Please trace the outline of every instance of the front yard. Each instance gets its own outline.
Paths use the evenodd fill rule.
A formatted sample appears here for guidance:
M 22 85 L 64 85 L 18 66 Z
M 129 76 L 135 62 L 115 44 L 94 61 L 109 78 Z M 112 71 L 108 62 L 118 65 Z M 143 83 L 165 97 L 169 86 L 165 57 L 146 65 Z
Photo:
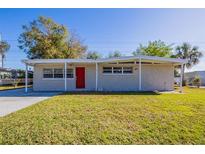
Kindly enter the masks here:
M 185 88 L 185 94 L 167 94 L 145 93 L 104 94 L 95 94 L 91 93 L 77 94 L 65 94 L 57 96 L 2 118 L 0 118 L 1 126 L 0 143 L 3 144 L 205 144 L 205 89 Z

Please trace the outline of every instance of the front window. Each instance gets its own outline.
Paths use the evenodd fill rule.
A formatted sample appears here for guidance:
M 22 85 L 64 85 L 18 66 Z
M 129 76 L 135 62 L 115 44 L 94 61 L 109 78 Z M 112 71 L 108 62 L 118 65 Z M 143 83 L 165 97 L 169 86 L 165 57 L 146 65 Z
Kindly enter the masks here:
M 67 78 L 73 78 L 74 77 L 74 73 L 73 69 L 67 69 Z
M 64 75 L 65 73 L 63 68 L 45 68 L 47 69 L 43 69 L 43 78 L 47 79 L 48 78 L 52 79 L 55 78 L 55 79 L 64 78 Z M 74 70 L 73 68 L 69 68 L 68 70 L 67 68 L 67 78 L 74 78 Z
M 54 69 L 54 78 L 63 78 L 63 69 Z
M 114 67 L 113 69 L 113 73 L 116 74 L 122 74 L 122 67 Z
M 53 78 L 53 69 L 44 69 L 43 72 L 43 78 Z
M 123 67 L 123 74 L 129 74 L 133 73 L 133 71 L 132 67 Z
M 103 67 L 103 73 L 106 74 L 117 74 L 115 75 L 119 74 L 123 75 L 124 74 L 133 74 L 133 67 Z
M 112 67 L 103 67 L 103 73 L 112 73 Z

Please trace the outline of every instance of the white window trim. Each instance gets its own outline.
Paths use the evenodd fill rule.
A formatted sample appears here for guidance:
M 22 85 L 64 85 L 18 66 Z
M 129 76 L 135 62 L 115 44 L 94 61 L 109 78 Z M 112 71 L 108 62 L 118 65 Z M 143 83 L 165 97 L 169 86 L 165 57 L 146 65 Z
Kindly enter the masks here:
M 43 68 L 42 75 L 42 79 L 45 80 L 50 80 L 54 79 L 54 69 L 52 68 Z M 44 78 L 44 69 L 52 69 L 52 73 L 53 77 L 51 78 Z M 56 78 L 55 77 L 55 79 L 56 79 Z
M 64 79 L 65 73 L 64 74 L 64 69 L 62 68 L 52 68 L 53 70 L 53 78 L 55 79 L 59 79 L 57 80 L 61 79 Z M 54 72 L 55 69 L 62 69 L 63 71 L 63 77 L 61 78 L 54 78 L 55 75 Z
M 133 67 L 131 67 L 132 69 L 132 73 L 124 73 L 124 68 L 131 68 L 129 67 L 125 66 L 127 67 L 122 67 L 122 71 L 123 75 L 128 74 L 133 74 L 134 70 L 133 71 Z
M 75 67 L 67 67 L 67 69 L 73 69 L 73 78 L 67 78 L 67 80 L 74 80 L 75 78 Z M 65 72 L 65 71 L 64 70 L 64 72 Z
M 111 73 L 104 73 L 102 69 L 102 72 L 104 74 L 113 74 L 113 70 L 112 67 L 108 66 L 110 69 L 111 67 Z M 103 66 L 103 68 L 104 68 L 104 67 Z
M 64 80 L 64 78 L 42 78 L 42 80 Z
M 114 66 L 116 67 L 112 67 L 112 71 L 113 69 L 112 73 L 116 75 L 123 75 L 123 71 L 123 67 L 119 66 Z M 121 71 L 121 73 L 114 73 L 114 68 L 121 68 L 122 73 Z
M 112 67 L 110 66 L 112 68 L 112 73 L 103 73 L 103 70 L 102 70 L 102 73 L 103 75 L 115 75 L 115 76 L 118 75 L 119 76 L 119 75 L 123 75 L 124 76 L 125 75 L 126 76 L 126 75 L 134 75 L 134 70 L 132 66 L 132 73 L 124 73 L 124 69 L 123 69 L 124 67 L 129 67 L 129 66 L 124 66 L 124 67 L 121 66 L 112 66 Z M 113 69 L 114 67 L 122 67 L 122 73 L 114 73 L 114 71 L 113 71 L 114 69 Z M 109 67 L 109 66 L 106 66 Z M 102 69 L 103 69 L 103 68 Z
M 44 78 L 44 73 L 42 73 L 42 80 L 65 80 L 65 74 L 64 68 L 43 68 L 43 70 L 46 69 L 52 69 L 53 78 Z M 63 78 L 54 78 L 54 69 L 63 69 Z M 74 80 L 75 78 L 75 68 L 74 67 L 70 67 L 66 69 L 73 69 L 73 78 L 66 78 L 68 80 Z

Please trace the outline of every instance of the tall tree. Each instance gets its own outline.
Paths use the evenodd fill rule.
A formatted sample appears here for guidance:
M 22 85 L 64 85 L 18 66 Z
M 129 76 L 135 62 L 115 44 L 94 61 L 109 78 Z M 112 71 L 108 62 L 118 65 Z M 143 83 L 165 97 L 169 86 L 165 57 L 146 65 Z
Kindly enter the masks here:
M 115 51 L 108 54 L 110 55 L 107 57 L 111 58 L 116 57 L 121 57 L 122 55 L 119 51 Z
M 94 60 L 98 59 L 102 57 L 100 53 L 99 55 L 99 53 L 94 51 L 95 52 L 89 52 L 87 53 L 87 57 L 85 58 L 90 59 L 94 59 Z
M 10 49 L 10 45 L 5 41 L 0 41 L 0 51 L 1 59 L 2 67 L 3 69 L 4 65 L 5 53 Z
M 163 57 L 170 57 L 172 53 L 171 50 L 172 52 L 172 48 L 171 46 L 173 45 L 168 45 L 164 42 L 160 40 L 156 40 L 158 41 L 152 41 L 148 42 L 148 45 L 144 45 L 140 44 L 136 51 L 135 51 L 132 53 L 134 56 L 139 55 L 156 56 Z
M 176 54 L 171 57 L 174 57 L 183 59 L 187 59 L 188 61 L 189 62 L 184 65 L 183 66 L 182 78 L 184 82 L 184 74 L 185 68 L 189 69 L 195 65 L 199 63 L 200 59 L 203 55 L 202 52 L 200 52 L 198 47 L 197 46 L 193 46 L 193 47 L 188 43 L 184 43 L 180 46 L 177 46 L 176 49 Z
M 70 33 L 69 38 L 67 43 L 67 47 L 66 56 L 65 58 L 80 58 L 84 57 L 87 50 L 87 46 L 83 45 L 82 41 L 78 35 L 73 31 L 71 32 Z
M 78 36 L 73 33 L 69 32 L 65 26 L 58 24 L 51 19 L 46 17 L 40 16 L 38 19 L 33 21 L 28 24 L 30 25 L 24 25 L 23 28 L 23 32 L 19 37 L 18 41 L 20 45 L 19 46 L 20 49 L 24 50 L 24 51 L 27 55 L 27 57 L 31 59 L 38 58 L 52 59 L 55 58 L 78 58 L 84 55 L 86 51 L 87 47 L 83 45 L 81 40 L 80 40 Z

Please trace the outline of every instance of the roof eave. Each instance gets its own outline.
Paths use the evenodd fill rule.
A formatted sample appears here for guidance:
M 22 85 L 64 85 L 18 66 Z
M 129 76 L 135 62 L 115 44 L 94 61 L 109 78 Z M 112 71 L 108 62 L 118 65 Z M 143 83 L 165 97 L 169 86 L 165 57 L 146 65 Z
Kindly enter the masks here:
M 36 64 L 45 63 L 45 64 L 52 63 L 66 63 L 64 62 L 71 63 L 96 63 L 111 62 L 127 60 L 135 60 L 139 59 L 146 60 L 154 61 L 167 62 L 178 64 L 185 64 L 189 61 L 187 59 L 183 59 L 169 58 L 163 57 L 147 56 L 143 56 L 141 55 L 139 56 L 125 57 L 109 58 L 93 60 L 89 59 L 44 59 L 22 60 L 23 63 L 32 65 Z

